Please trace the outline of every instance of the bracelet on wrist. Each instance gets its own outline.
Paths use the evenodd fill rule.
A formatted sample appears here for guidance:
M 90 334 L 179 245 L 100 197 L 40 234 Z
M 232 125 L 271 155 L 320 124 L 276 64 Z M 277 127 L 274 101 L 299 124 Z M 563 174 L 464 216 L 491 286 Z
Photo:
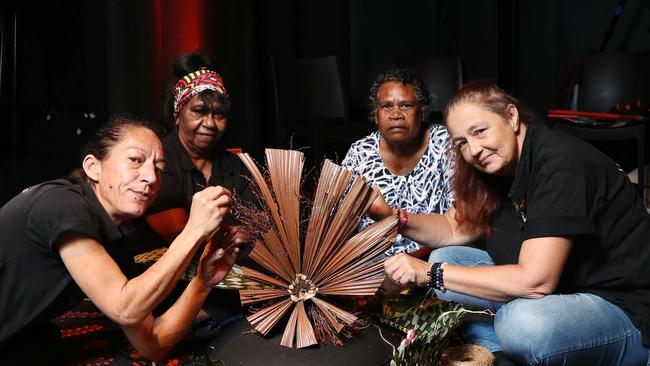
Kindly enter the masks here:
M 444 279 L 443 275 L 444 275 L 443 269 L 447 263 L 445 262 L 434 262 L 430 267 L 427 274 L 427 285 L 431 288 L 438 290 L 443 293 L 447 290 L 444 286 Z
M 427 268 L 426 277 L 426 286 L 430 288 L 434 285 L 433 284 L 431 280 L 432 276 L 431 275 L 431 271 L 433 267 L 433 263 L 430 263 L 428 270 Z
M 397 208 L 398 228 L 399 229 L 400 229 L 406 226 L 408 222 L 408 212 L 405 210 L 401 208 Z

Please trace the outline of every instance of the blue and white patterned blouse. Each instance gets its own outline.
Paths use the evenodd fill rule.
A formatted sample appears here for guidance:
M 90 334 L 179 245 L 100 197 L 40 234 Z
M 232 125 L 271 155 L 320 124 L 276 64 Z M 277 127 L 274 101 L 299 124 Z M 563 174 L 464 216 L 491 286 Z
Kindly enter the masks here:
M 453 150 L 448 132 L 444 126 L 434 124 L 429 127 L 430 137 L 429 144 L 421 159 L 411 172 L 404 176 L 393 175 L 383 162 L 379 150 L 380 132 L 376 131 L 352 144 L 341 165 L 356 173 L 364 176 L 371 185 L 378 187 L 384 198 L 390 206 L 403 208 L 409 212 L 418 213 L 445 213 L 453 204 L 453 195 L 451 187 L 451 180 L 453 172 Z M 412 252 L 423 246 L 398 234 L 397 239 L 393 246 L 385 252 L 388 256 L 403 252 Z M 375 222 L 366 216 L 360 225 L 360 230 Z

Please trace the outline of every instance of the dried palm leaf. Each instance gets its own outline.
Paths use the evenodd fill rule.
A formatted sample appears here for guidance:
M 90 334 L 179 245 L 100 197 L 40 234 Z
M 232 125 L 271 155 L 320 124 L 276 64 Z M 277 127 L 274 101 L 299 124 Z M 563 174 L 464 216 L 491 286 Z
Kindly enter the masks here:
M 303 154 L 297 151 L 269 149 L 265 151 L 268 177 L 262 173 L 247 153 L 237 154 L 250 172 L 271 228 L 262 233 L 251 233 L 258 239 L 250 257 L 266 269 L 271 276 L 243 266 L 243 277 L 265 284 L 265 288 L 252 288 L 240 291 L 241 302 L 245 304 L 266 301 L 273 302 L 247 318 L 261 334 L 267 334 L 294 304 L 280 344 L 284 346 L 301 348 L 316 344 L 318 340 L 306 309 L 306 302 L 313 302 L 310 311 L 318 314 L 318 321 L 325 324 L 337 333 L 358 318 L 322 298 L 327 295 L 350 296 L 373 295 L 384 280 L 383 263 L 376 260 L 377 256 L 391 246 L 397 234 L 397 217 L 389 217 L 356 234 L 356 229 L 377 195 L 362 176 L 356 175 L 328 160 L 324 162 L 311 206 L 308 223 L 302 227 L 300 218 L 301 208 L 300 184 L 303 166 Z M 242 215 L 237 218 L 250 230 L 266 226 L 257 224 L 260 219 L 258 211 L 254 216 L 246 217 L 250 210 L 239 210 Z

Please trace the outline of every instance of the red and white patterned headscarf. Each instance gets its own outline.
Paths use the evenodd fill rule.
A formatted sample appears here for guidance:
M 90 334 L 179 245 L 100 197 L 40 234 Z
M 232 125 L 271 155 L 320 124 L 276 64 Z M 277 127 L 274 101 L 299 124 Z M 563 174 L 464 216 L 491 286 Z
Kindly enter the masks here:
M 222 80 L 219 74 L 213 71 L 205 69 L 201 69 L 185 76 L 177 81 L 173 88 L 174 98 L 174 116 L 177 117 L 182 109 L 189 101 L 192 97 L 204 90 L 212 90 L 220 93 L 225 96 L 228 95 Z

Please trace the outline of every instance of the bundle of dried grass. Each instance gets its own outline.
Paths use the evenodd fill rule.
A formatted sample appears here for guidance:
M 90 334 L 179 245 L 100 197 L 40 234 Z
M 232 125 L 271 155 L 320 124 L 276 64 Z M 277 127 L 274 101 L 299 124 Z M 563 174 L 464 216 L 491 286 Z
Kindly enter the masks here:
M 269 149 L 265 151 L 268 173 L 264 176 L 247 153 L 237 154 L 251 173 L 266 210 L 266 219 L 249 209 L 238 210 L 238 219 L 248 226 L 257 241 L 250 257 L 273 274 L 268 275 L 243 266 L 243 276 L 269 285 L 274 288 L 240 290 L 242 304 L 269 301 L 268 305 L 247 318 L 261 334 L 267 334 L 288 311 L 292 309 L 281 342 L 282 346 L 302 348 L 319 343 L 311 321 L 331 329 L 318 328 L 318 334 L 339 333 L 347 325 L 351 325 L 358 317 L 325 300 L 324 296 L 336 295 L 341 296 L 374 295 L 384 279 L 383 263 L 374 259 L 392 245 L 397 233 L 397 217 L 389 217 L 355 234 L 356 228 L 377 195 L 362 176 L 355 175 L 328 160 L 324 162 L 311 208 L 309 220 L 304 226 L 301 221 L 301 178 L 304 158 L 300 151 Z M 308 301 L 318 314 L 318 318 L 308 316 L 305 306 Z M 264 233 L 255 232 L 255 228 L 268 228 Z

